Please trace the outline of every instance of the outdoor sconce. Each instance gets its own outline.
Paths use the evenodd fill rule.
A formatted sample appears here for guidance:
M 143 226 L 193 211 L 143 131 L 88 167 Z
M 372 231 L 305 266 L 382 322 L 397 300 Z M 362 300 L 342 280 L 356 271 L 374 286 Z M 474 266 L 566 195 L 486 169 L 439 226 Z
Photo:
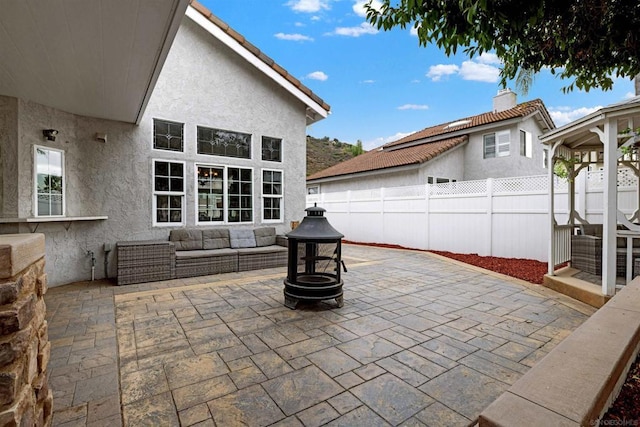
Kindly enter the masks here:
M 55 141 L 57 133 L 58 134 L 59 133 L 58 130 L 52 129 L 44 129 L 43 132 L 43 136 L 49 141 Z

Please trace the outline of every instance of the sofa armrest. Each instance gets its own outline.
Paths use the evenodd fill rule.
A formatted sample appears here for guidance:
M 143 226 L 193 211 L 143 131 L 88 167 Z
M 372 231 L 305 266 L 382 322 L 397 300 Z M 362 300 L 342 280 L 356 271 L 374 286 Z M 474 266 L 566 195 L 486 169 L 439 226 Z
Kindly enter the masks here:
M 175 246 L 173 242 L 167 241 L 127 241 L 127 242 L 116 242 L 117 270 L 117 281 L 118 285 L 163 280 L 167 280 L 175 278 Z
M 276 244 L 280 246 L 287 247 L 288 247 L 288 238 L 284 235 L 276 235 Z

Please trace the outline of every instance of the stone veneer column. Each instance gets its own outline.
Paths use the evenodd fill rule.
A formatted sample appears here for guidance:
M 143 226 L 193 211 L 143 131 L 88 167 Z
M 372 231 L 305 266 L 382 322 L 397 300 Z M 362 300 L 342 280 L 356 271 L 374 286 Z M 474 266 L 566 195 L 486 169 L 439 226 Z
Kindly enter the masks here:
M 52 419 L 52 392 L 48 386 L 47 367 L 50 355 L 50 345 L 45 317 L 46 309 L 44 299 L 46 288 L 46 276 L 44 272 L 45 239 L 43 234 L 18 234 L 0 235 L 0 426 L 50 426 Z

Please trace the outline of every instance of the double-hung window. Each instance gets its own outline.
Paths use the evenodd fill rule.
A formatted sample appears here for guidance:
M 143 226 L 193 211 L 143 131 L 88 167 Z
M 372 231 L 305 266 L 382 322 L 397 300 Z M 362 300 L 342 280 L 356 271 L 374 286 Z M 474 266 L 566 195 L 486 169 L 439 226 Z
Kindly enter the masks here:
M 35 185 L 34 191 L 35 199 L 35 216 L 65 216 L 65 193 L 64 170 L 64 151 L 40 146 L 34 146 L 34 161 L 35 165 L 34 170 L 35 177 L 34 181 Z
M 489 134 L 483 135 L 483 158 L 489 158 L 508 156 L 510 153 L 510 131 L 506 130 Z
M 197 165 L 197 188 L 198 194 L 197 198 L 198 202 L 198 222 L 207 223 L 224 221 L 225 202 L 224 189 L 224 174 L 225 172 L 223 167 L 215 166 Z
M 263 169 L 262 174 L 262 181 L 263 221 L 268 222 L 281 222 L 283 218 L 283 172 L 278 170 L 273 170 Z
M 153 221 L 154 225 L 178 225 L 183 224 L 184 211 L 185 179 L 185 166 L 184 162 L 180 162 L 160 160 L 153 160 L 153 182 L 154 190 L 153 205 L 154 217 Z
M 522 130 L 519 131 L 520 139 L 520 155 L 525 157 L 532 158 L 532 133 Z
M 228 222 L 253 222 L 253 176 L 252 169 L 235 167 L 227 167 L 227 177 L 228 181 L 227 185 L 228 211 Z

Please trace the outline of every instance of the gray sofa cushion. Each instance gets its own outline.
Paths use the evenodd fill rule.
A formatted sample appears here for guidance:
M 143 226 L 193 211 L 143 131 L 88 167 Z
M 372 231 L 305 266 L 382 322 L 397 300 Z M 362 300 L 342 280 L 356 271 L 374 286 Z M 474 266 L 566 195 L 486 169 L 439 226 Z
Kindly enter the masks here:
M 176 259 L 180 260 L 181 259 L 206 258 L 218 257 L 223 256 L 237 256 L 237 251 L 232 249 L 226 248 L 227 249 L 205 250 L 194 250 L 180 251 L 176 251 Z
M 210 249 L 214 249 L 229 248 L 230 246 L 229 230 L 225 228 L 216 229 L 206 229 L 202 230 L 203 245 L 203 249 L 207 250 Z
M 256 241 L 254 233 L 252 229 L 241 229 L 233 228 L 229 230 L 230 244 L 231 248 L 251 248 L 256 247 Z
M 261 254 L 276 253 L 287 252 L 288 248 L 277 245 L 272 245 L 268 246 L 259 247 L 251 248 L 241 248 L 236 251 L 241 256 L 247 254 Z
M 256 246 L 259 247 L 274 245 L 276 244 L 276 231 L 275 227 L 263 227 L 254 229 L 254 233 L 256 242 Z
M 203 249 L 202 230 L 198 229 L 177 229 L 170 231 L 169 240 L 175 243 L 176 251 L 185 250 L 199 250 Z

